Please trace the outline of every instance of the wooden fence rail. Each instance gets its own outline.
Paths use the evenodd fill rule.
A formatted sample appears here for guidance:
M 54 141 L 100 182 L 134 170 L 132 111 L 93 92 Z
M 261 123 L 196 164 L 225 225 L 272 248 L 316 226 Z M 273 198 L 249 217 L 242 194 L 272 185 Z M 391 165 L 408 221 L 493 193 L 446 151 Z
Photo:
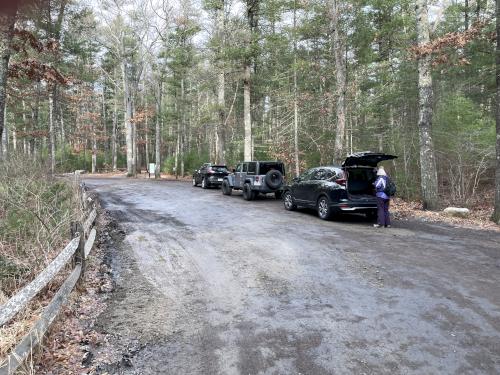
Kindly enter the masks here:
M 73 260 L 75 265 L 73 270 L 61 286 L 51 301 L 44 309 L 40 317 L 29 332 L 11 352 L 6 359 L 0 366 L 0 375 L 12 375 L 24 362 L 41 342 L 48 329 L 57 316 L 61 308 L 66 302 L 71 292 L 84 273 L 85 269 L 85 260 L 91 252 L 96 236 L 96 230 L 93 226 L 98 213 L 93 200 L 86 194 L 85 187 L 82 183 L 79 189 L 85 219 L 80 223 L 72 224 L 72 239 L 61 252 L 33 281 L 23 288 L 4 304 L 0 306 L 0 327 L 12 320 L 19 312 L 23 310 L 32 299 L 60 272 L 63 267 Z

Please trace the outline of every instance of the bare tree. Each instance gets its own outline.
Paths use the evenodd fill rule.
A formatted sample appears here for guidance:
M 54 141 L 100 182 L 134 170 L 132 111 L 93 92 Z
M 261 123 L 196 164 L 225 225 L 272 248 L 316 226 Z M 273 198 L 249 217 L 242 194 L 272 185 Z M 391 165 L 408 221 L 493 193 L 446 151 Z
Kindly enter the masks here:
M 144 27 L 144 20 L 141 25 L 140 17 L 134 17 L 133 13 L 125 7 L 127 0 L 115 0 L 110 3 L 106 3 L 106 7 L 101 16 L 105 24 L 100 43 L 116 58 L 120 65 L 124 105 L 124 120 L 126 144 L 127 174 L 130 177 L 135 176 L 137 172 L 136 167 L 135 125 L 133 121 L 136 95 L 138 91 L 138 87 L 142 73 L 144 61 L 143 60 L 144 54 L 143 43 L 147 35 L 147 27 Z M 134 5 L 134 9 L 142 9 L 144 3 L 140 2 Z

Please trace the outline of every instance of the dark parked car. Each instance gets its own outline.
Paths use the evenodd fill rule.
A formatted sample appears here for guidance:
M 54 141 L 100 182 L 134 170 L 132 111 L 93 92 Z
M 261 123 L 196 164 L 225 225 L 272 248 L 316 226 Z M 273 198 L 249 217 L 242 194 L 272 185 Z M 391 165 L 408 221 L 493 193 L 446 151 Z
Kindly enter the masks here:
M 226 165 L 216 165 L 209 163 L 204 163 L 199 169 L 195 171 L 193 175 L 192 182 L 193 186 L 198 186 L 199 183 L 203 189 L 213 186 L 219 186 L 223 183 L 223 178 L 228 175 L 228 171 Z
M 294 178 L 293 183 L 284 188 L 283 198 L 285 210 L 293 210 L 299 207 L 308 207 L 316 209 L 321 219 L 328 219 L 334 212 L 352 212 L 363 213 L 370 217 L 376 217 L 377 203 L 373 183 L 376 178 L 376 167 L 379 162 L 396 158 L 396 156 L 365 151 L 349 155 L 341 166 L 326 166 L 313 168 L 306 171 L 299 177 Z
M 230 175 L 224 178 L 222 186 L 222 191 L 224 195 L 231 195 L 233 190 L 242 190 L 244 200 L 252 200 L 260 193 L 265 194 L 270 193 L 274 193 L 277 199 L 281 198 L 282 194 L 282 188 L 284 183 L 285 169 L 284 164 L 279 161 L 253 161 L 249 162 L 240 162 Z

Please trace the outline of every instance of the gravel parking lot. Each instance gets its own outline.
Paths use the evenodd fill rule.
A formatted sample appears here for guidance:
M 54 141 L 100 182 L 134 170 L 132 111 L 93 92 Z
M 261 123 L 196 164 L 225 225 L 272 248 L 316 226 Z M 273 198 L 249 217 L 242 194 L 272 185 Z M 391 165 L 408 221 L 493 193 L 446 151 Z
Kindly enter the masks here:
M 217 189 L 192 188 L 187 182 L 87 178 L 85 184 L 98 193 L 104 207 L 116 220 L 125 233 L 124 239 L 114 241 L 114 249 L 110 255 L 116 285 L 107 309 L 99 319 L 100 330 L 110 334 L 110 345 L 123 354 L 124 359 L 105 369 L 110 373 L 127 374 L 496 374 L 500 372 L 500 234 L 415 221 L 395 222 L 392 229 L 376 229 L 362 216 L 346 216 L 326 222 L 318 219 L 313 211 L 286 212 L 281 202 L 269 197 L 247 202 L 237 192 L 227 198 Z

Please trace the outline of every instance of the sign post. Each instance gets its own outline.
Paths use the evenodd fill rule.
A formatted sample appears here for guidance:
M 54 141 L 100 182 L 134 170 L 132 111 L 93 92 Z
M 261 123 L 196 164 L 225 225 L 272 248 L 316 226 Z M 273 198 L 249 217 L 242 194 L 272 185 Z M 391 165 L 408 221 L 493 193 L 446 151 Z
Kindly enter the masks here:
M 156 165 L 155 163 L 149 163 L 148 174 L 149 174 L 149 178 L 152 176 L 150 175 L 155 173 Z

